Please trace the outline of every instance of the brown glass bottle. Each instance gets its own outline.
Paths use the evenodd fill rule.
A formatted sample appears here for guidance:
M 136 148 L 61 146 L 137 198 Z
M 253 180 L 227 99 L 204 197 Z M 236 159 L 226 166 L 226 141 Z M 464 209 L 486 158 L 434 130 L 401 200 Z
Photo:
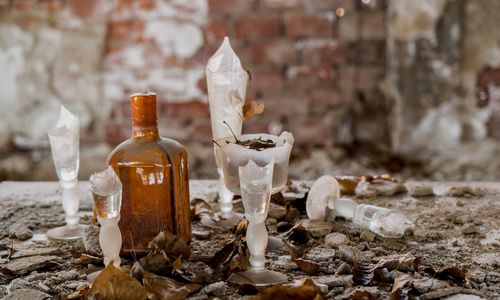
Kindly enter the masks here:
M 166 229 L 175 234 L 180 235 L 188 242 L 191 237 L 189 191 L 187 161 L 187 154 L 183 146 L 174 140 L 160 137 L 158 132 L 156 108 L 156 95 L 148 92 L 135 94 L 130 97 L 132 109 L 132 137 L 122 143 L 114 149 L 107 159 L 107 163 L 111 165 L 120 178 L 123 186 L 121 216 L 119 224 L 123 239 L 122 253 L 143 253 L 147 251 L 148 244 L 161 230 Z

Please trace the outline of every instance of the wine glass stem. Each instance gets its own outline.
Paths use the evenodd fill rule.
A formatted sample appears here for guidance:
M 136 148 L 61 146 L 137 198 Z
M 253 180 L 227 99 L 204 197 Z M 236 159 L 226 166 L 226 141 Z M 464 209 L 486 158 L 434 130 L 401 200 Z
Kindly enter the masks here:
M 234 194 L 225 186 L 223 174 L 222 169 L 219 168 L 218 171 L 220 176 L 219 179 L 219 187 L 218 187 L 220 211 L 221 211 L 222 216 L 226 216 L 231 215 L 233 207 L 232 201 L 234 196 Z
M 99 236 L 99 242 L 104 255 L 104 263 L 106 267 L 112 260 L 115 266 L 118 267 L 120 266 L 121 260 L 119 255 L 122 244 L 122 236 L 118 225 L 119 217 L 111 219 L 104 219 L 98 217 L 98 220 L 101 225 Z
M 251 269 L 255 271 L 265 270 L 265 251 L 267 246 L 268 240 L 268 233 L 264 222 L 257 223 L 250 221 L 247 228 L 246 237 L 247 245 L 251 255 L 249 260 L 251 265 Z

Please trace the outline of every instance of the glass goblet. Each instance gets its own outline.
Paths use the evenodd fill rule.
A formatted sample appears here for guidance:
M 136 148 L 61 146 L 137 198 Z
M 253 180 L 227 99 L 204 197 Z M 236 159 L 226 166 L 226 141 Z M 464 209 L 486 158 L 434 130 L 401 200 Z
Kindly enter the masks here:
M 56 172 L 63 190 L 62 197 L 62 202 L 66 217 L 66 225 L 48 230 L 47 235 L 49 238 L 57 240 L 72 240 L 81 238 L 83 233 L 84 226 L 79 225 L 79 218 L 78 214 L 79 206 L 79 197 L 75 189 L 78 182 L 79 156 L 79 119 L 63 106 L 61 106 L 61 110 L 59 118 L 55 126 L 48 133 L 51 150 Z
M 245 210 L 245 218 L 249 221 L 246 234 L 246 241 L 250 254 L 250 262 L 251 268 L 245 272 L 232 273 L 228 280 L 234 283 L 243 284 L 247 283 L 259 286 L 282 283 L 287 281 L 287 276 L 282 273 L 269 270 L 265 268 L 265 252 L 268 241 L 268 233 L 265 225 L 265 221 L 267 217 L 271 194 L 274 164 L 274 160 L 264 166 L 260 166 L 251 160 L 244 166 L 239 167 L 239 178 L 240 182 L 242 199 Z

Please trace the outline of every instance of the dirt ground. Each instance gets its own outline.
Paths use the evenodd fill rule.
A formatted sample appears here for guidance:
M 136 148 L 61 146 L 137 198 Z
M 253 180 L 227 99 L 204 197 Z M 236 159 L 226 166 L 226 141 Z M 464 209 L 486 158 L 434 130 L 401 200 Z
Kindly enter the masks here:
M 357 202 L 377 205 L 402 211 L 414 224 L 414 228 L 400 239 L 383 239 L 342 218 L 336 218 L 319 226 L 308 224 L 307 217 L 303 212 L 291 220 L 284 212 L 288 210 L 273 203 L 266 223 L 271 237 L 267 252 L 268 268 L 288 274 L 290 284 L 301 284 L 297 282 L 311 276 L 327 299 L 358 299 L 355 291 L 364 291 L 376 299 L 390 299 L 395 278 L 409 276 L 412 285 L 406 291 L 413 297 L 424 299 L 500 299 L 500 183 L 453 183 L 413 182 L 405 184 L 409 191 L 390 196 L 354 197 Z M 15 183 L 5 182 L 0 185 L 0 252 L 3 264 L 0 276 L 0 298 L 21 289 L 37 290 L 59 299 L 66 299 L 70 295 L 89 286 L 86 275 L 103 267 L 101 261 L 82 261 L 75 253 L 87 253 L 89 248 L 81 242 L 55 242 L 46 239 L 44 233 L 50 228 L 64 224 L 64 213 L 59 201 L 61 191 L 57 183 Z M 213 269 L 209 266 L 214 255 L 226 245 L 238 237 L 234 230 L 210 229 L 197 221 L 193 223 L 192 256 L 182 264 L 204 287 L 189 297 L 193 299 L 221 298 L 226 299 L 237 299 L 249 296 L 259 291 L 228 283 L 222 267 Z M 310 249 L 302 254 L 302 259 L 318 267 L 309 275 L 292 260 L 290 249 L 281 242 L 289 243 L 294 241 L 286 230 L 300 222 L 312 238 L 307 242 Z M 191 181 L 191 196 L 211 201 L 215 200 L 215 181 Z M 88 183 L 81 183 L 78 188 L 80 192 L 82 223 L 90 224 L 92 207 L 88 192 Z M 434 195 L 421 197 L 411 191 L 415 185 L 433 188 Z M 25 225 L 33 236 L 23 242 L 8 236 L 16 233 L 23 234 L 23 227 L 18 224 Z M 125 258 L 121 265 L 128 271 L 133 261 Z M 241 202 L 235 199 L 235 211 L 243 212 Z M 310 182 L 293 184 L 306 191 Z M 359 266 L 372 266 L 372 272 L 359 271 Z M 373 269 L 381 260 L 387 262 L 381 267 Z M 305 201 L 299 192 L 296 202 Z

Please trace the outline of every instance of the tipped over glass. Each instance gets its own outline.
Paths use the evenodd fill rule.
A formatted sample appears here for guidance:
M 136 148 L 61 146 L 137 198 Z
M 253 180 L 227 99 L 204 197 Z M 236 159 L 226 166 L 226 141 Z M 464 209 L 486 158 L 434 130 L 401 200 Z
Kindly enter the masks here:
M 243 106 L 245 101 L 247 84 L 249 77 L 247 71 L 243 68 L 240 60 L 232 48 L 229 42 L 229 38 L 225 37 L 221 45 L 208 61 L 206 68 L 207 87 L 213 137 L 214 140 L 230 136 L 234 133 L 239 135 L 242 131 L 242 124 Z M 235 194 L 225 186 L 224 173 L 218 160 L 217 145 L 214 144 L 214 150 L 219 178 L 218 193 L 219 197 L 220 211 L 214 219 L 202 219 L 203 224 L 210 227 L 217 227 L 230 228 L 239 222 L 243 218 L 243 214 L 234 213 L 232 201 Z
M 49 238 L 57 240 L 74 240 L 82 237 L 84 226 L 80 225 L 78 213 L 79 209 L 79 197 L 75 190 L 78 181 L 79 157 L 79 121 L 78 117 L 70 112 L 62 105 L 59 118 L 55 126 L 48 133 L 53 160 L 59 181 L 63 189 L 62 198 L 62 202 L 66 217 L 66 225 L 48 230 L 47 235 Z

